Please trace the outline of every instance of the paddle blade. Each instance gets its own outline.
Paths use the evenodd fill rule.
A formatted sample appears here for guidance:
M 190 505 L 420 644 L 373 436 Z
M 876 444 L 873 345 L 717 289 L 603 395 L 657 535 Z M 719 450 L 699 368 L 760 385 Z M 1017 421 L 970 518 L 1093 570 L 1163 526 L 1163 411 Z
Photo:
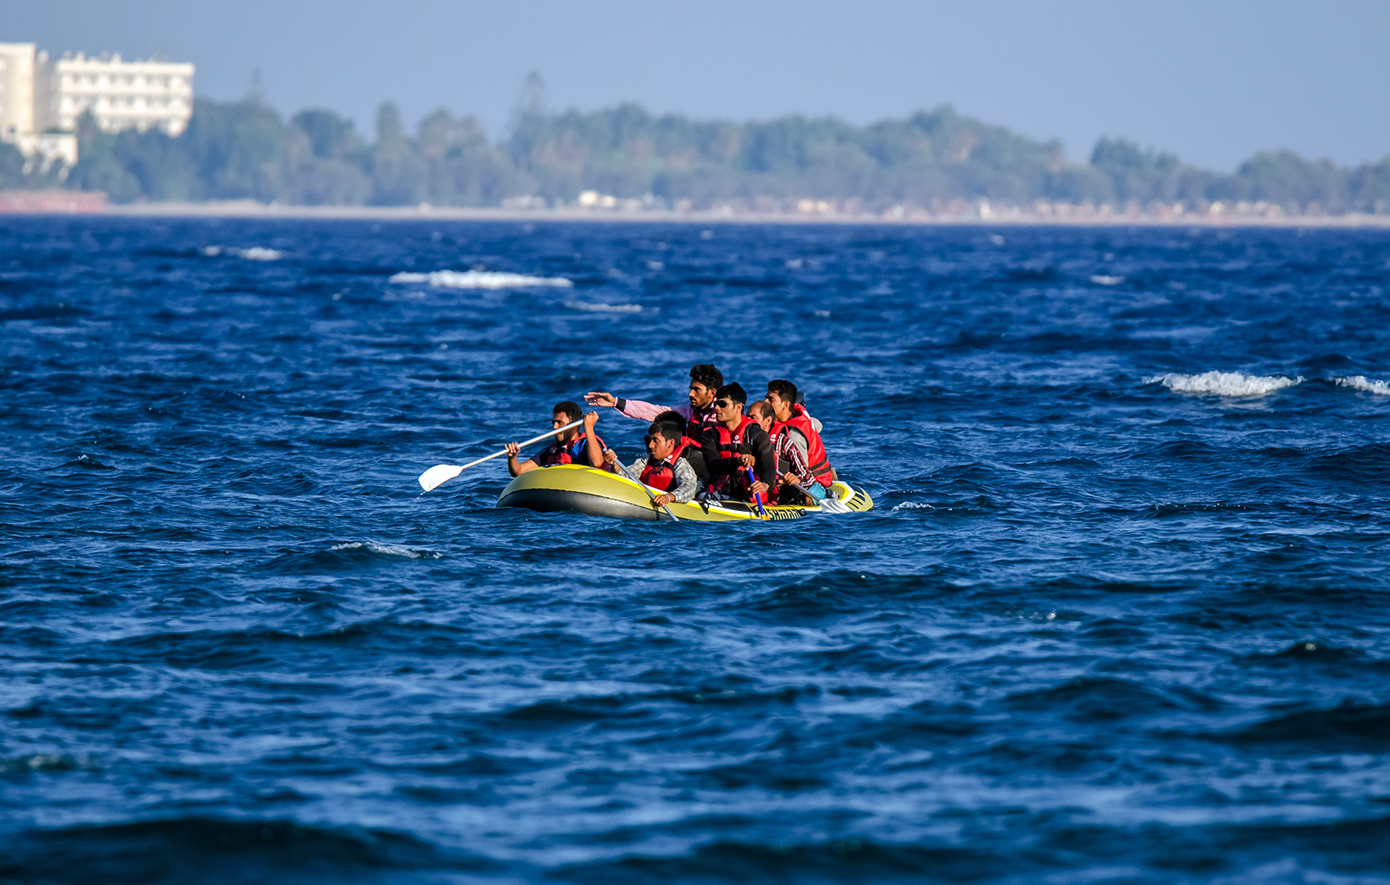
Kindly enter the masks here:
M 430 491 L 447 481 L 459 475 L 463 471 L 461 466 L 442 464 L 433 467 L 424 472 L 419 478 L 419 482 L 424 491 Z

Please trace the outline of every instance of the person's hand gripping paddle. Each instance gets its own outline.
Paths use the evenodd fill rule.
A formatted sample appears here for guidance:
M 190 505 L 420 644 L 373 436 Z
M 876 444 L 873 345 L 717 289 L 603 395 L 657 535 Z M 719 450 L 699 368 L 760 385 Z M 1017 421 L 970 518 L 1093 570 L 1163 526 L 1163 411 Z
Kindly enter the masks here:
M 761 519 L 768 519 L 761 494 L 753 491 L 754 504 Z M 744 467 L 750 483 L 750 488 L 757 483 L 756 477 L 751 467 Z
M 444 464 L 436 465 L 421 474 L 418 481 L 425 492 L 430 491 L 447 481 L 454 478 L 466 469 L 507 454 L 507 448 L 461 466 Z M 553 437 L 557 434 L 583 424 L 583 419 L 579 419 L 559 428 L 554 429 L 519 444 L 522 447 Z
M 656 504 L 656 497 L 649 488 L 636 477 L 634 477 L 630 471 L 615 455 L 609 462 L 609 463 L 617 466 L 626 477 L 639 485 L 647 494 L 654 504 Z M 680 521 L 666 504 L 661 504 L 662 507 L 674 523 Z M 611 449 L 605 452 L 605 456 L 612 451 Z

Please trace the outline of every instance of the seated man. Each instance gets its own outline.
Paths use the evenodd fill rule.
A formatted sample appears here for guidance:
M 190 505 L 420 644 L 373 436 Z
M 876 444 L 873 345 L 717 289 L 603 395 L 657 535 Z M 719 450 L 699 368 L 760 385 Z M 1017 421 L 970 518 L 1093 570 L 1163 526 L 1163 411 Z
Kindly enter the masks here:
M 797 402 L 798 392 L 796 386 L 790 381 L 779 379 L 769 382 L 766 400 L 775 413 L 777 422 L 788 427 L 790 443 L 803 454 L 810 478 L 826 490 L 835 479 L 835 474 L 829 463 L 820 435 L 821 423 L 810 416 L 805 407 Z M 803 491 L 810 487 L 803 484 Z
M 684 435 L 694 442 L 695 447 L 699 448 L 703 432 L 716 423 L 712 402 L 716 391 L 723 383 L 720 371 L 712 364 L 696 364 L 690 371 L 689 404 L 673 408 L 640 401 L 618 398 L 607 392 L 589 392 L 584 397 L 588 404 L 603 407 L 613 407 L 626 416 L 648 421 L 656 420 L 663 412 L 674 411 L 679 415 L 684 426 Z
M 556 441 L 534 458 L 518 463 L 519 444 L 512 442 L 505 445 L 508 455 L 508 467 L 510 475 L 516 476 L 537 468 L 565 464 L 582 464 L 594 467 L 605 467 L 602 453 L 605 446 L 593 429 L 599 417 L 597 412 L 583 414 L 584 425 L 582 434 L 577 427 L 555 433 Z M 565 401 L 554 406 L 552 418 L 552 427 L 559 428 L 580 419 L 582 412 L 575 402 Z
M 771 503 L 767 495 L 776 484 L 775 460 L 769 436 L 753 419 L 744 415 L 747 394 L 739 384 L 733 383 L 719 388 L 713 401 L 718 424 L 703 433 L 702 450 L 710 476 L 710 483 L 707 496 L 752 501 L 755 495 L 761 496 L 764 504 Z M 748 478 L 751 467 L 754 478 Z
M 776 464 L 777 487 L 772 492 L 773 503 L 788 505 L 813 505 L 818 503 L 826 496 L 826 488 L 814 479 L 808 468 L 803 436 L 799 447 L 793 438 L 800 436 L 797 432 L 777 421 L 773 408 L 767 401 L 758 401 L 749 406 L 749 414 L 771 438 Z
M 654 423 L 669 423 L 676 429 L 679 439 L 676 450 L 676 456 L 686 460 L 701 483 L 707 483 L 709 477 L 698 438 L 691 438 L 687 433 L 686 419 L 678 412 L 671 410 L 658 414 Z
M 653 500 L 653 507 L 660 508 L 671 503 L 683 503 L 691 501 L 696 494 L 699 482 L 688 462 L 675 454 L 680 437 L 680 428 L 676 425 L 658 422 L 651 425 L 645 438 L 649 457 L 636 459 L 627 470 L 630 474 L 644 484 L 659 491 Z M 611 466 L 618 460 L 616 455 L 611 449 L 604 452 L 604 458 Z

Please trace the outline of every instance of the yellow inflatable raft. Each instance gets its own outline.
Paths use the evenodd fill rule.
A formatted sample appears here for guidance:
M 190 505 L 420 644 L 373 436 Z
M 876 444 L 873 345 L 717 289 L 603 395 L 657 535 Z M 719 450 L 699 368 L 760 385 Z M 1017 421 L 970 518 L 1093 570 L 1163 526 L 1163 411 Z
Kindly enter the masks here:
M 564 465 L 533 469 L 513 479 L 499 496 L 498 507 L 518 507 L 545 512 L 570 511 L 592 515 L 653 520 L 670 520 L 665 511 L 655 508 L 643 486 L 625 477 L 588 466 Z M 705 504 L 694 502 L 669 505 L 677 519 L 695 521 L 729 521 L 761 518 L 753 504 L 734 501 L 721 501 Z M 863 512 L 872 509 L 873 501 L 867 492 L 837 481 L 831 487 L 830 494 L 850 512 Z M 769 519 L 794 519 L 821 512 L 822 506 L 773 506 L 764 508 Z

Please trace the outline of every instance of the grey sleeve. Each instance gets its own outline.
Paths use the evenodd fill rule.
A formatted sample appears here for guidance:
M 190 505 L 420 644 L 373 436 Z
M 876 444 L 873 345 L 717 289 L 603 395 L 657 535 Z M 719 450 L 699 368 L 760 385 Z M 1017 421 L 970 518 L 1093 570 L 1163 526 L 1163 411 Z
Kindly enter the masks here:
M 639 458 L 627 467 L 632 478 L 640 482 L 640 477 L 642 472 L 646 465 L 647 458 Z
M 675 463 L 675 469 L 677 484 L 675 490 L 671 493 L 674 501 L 678 503 L 685 503 L 693 500 L 697 490 L 698 480 L 692 467 L 684 458 L 676 458 Z

